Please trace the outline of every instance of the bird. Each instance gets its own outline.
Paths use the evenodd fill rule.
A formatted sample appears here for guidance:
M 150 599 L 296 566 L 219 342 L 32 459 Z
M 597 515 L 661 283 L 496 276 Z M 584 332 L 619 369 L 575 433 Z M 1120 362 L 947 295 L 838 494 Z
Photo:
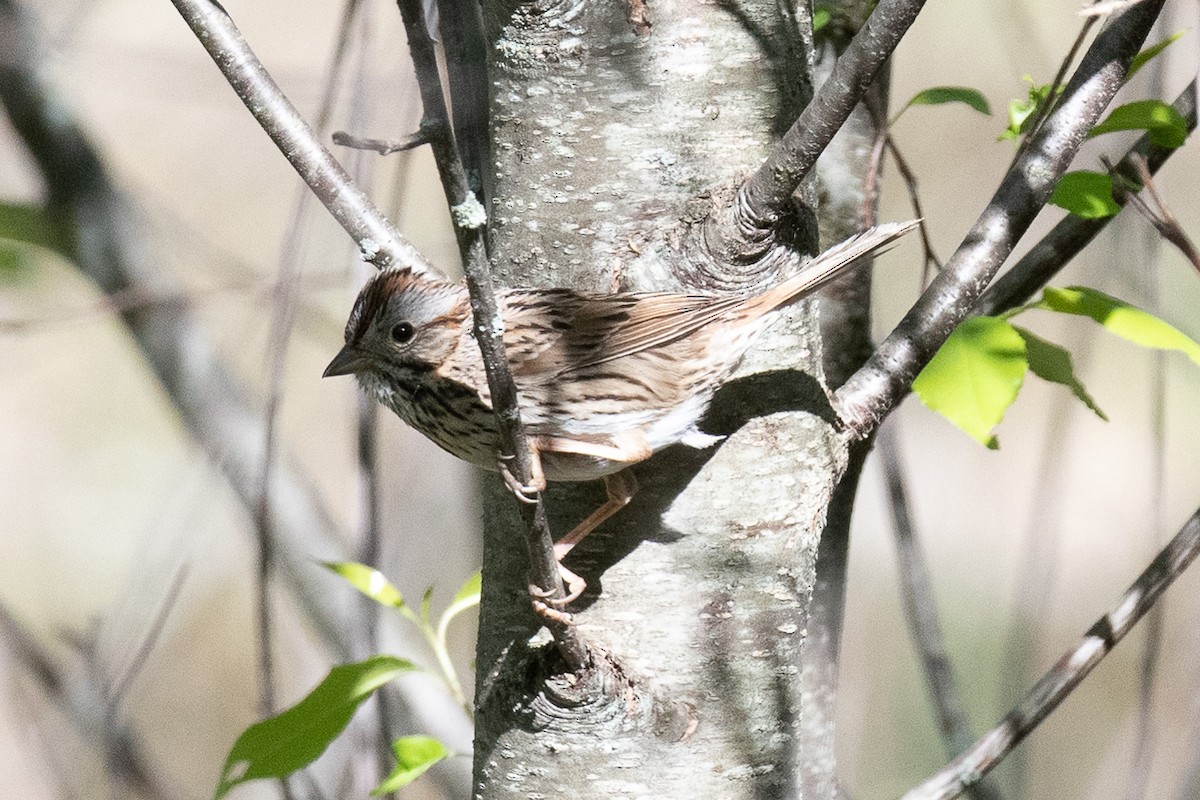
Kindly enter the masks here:
M 555 554 L 569 590 L 561 605 L 577 599 L 587 584 L 560 563 L 575 545 L 632 499 L 637 485 L 627 468 L 674 444 L 707 448 L 722 438 L 704 433 L 698 426 L 716 390 L 728 380 L 759 334 L 769 326 L 779 310 L 807 296 L 849 269 L 857 260 L 900 238 L 920 221 L 882 224 L 852 237 L 805 262 L 796 273 L 761 291 L 735 294 L 660 292 L 588 293 L 565 288 L 507 288 L 496 291 L 506 353 L 528 439 L 533 470 L 532 487 L 518 487 L 507 470 L 480 349 L 474 335 L 468 291 L 463 283 L 399 266 L 380 271 L 360 290 L 346 324 L 344 345 L 324 370 L 324 377 L 354 374 L 364 391 L 447 452 L 477 466 L 502 473 L 519 495 L 545 488 L 546 482 L 604 480 L 608 501 L 555 543 Z

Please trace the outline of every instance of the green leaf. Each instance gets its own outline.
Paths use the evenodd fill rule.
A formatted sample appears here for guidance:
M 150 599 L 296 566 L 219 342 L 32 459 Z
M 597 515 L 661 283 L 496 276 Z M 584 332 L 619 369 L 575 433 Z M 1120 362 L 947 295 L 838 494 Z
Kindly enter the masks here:
M 413 663 L 400 658 L 378 655 L 359 662 L 334 667 L 323 681 L 296 705 L 276 716 L 250 726 L 236 740 L 226 760 L 214 798 L 219 800 L 234 786 L 255 779 L 284 777 L 314 761 L 347 725 L 358 706 L 378 688 L 401 674 L 418 669 Z
M 420 607 L 420 617 L 427 625 L 431 623 L 431 602 L 434 588 L 432 585 L 427 588 L 422 597 Z
M 1086 171 L 1074 171 L 1063 175 L 1049 200 L 1051 204 L 1061 207 L 1076 216 L 1086 219 L 1097 219 L 1112 216 L 1120 211 L 1121 207 L 1115 200 L 1112 193 L 1113 185 L 1111 177 L 1105 173 Z
M 385 606 L 402 610 L 406 609 L 406 604 L 400 591 L 378 570 L 357 562 L 322 562 L 324 566 L 342 577 L 356 589 L 368 597 Z
M 450 755 L 449 751 L 439 740 L 425 736 L 407 736 L 399 739 L 393 743 L 392 748 L 397 760 L 397 764 L 390 774 L 370 793 L 375 797 L 394 792 L 407 785 L 417 778 L 435 764 Z
M 0 203 L 0 240 L 8 240 L 55 250 L 67 256 L 67 245 L 57 236 L 44 211 L 40 206 L 27 204 Z
M 1188 133 L 1186 120 L 1174 107 L 1160 100 L 1153 100 L 1135 101 L 1115 108 L 1107 118 L 1092 128 L 1088 135 L 1096 136 L 1112 132 L 1130 130 L 1147 130 L 1151 143 L 1161 147 L 1176 148 L 1182 145 L 1186 140 Z
M 1180 31 L 1141 51 L 1132 59 L 1130 67 L 1126 76 L 1126 82 L 1147 63 L 1159 55 L 1168 47 L 1184 35 L 1185 31 Z
M 1027 126 L 1031 123 L 1038 108 L 1049 100 L 1051 92 L 1051 85 L 1047 84 L 1039 86 L 1033 80 L 1031 76 L 1025 75 L 1023 79 L 1030 84 L 1027 99 L 1015 98 L 1008 103 L 1008 112 L 1009 124 L 1003 133 L 998 137 L 998 141 L 1018 139 L 1027 130 Z M 1057 91 L 1061 92 L 1062 86 Z
M 481 572 L 475 572 L 462 586 L 456 594 L 450 605 L 443 613 L 439 625 L 439 630 L 445 630 L 451 620 L 460 613 L 479 604 L 481 597 Z
M 1025 341 L 1027 359 L 1030 371 L 1044 380 L 1066 386 L 1080 400 L 1102 420 L 1108 421 L 1108 418 L 1098 406 L 1074 373 L 1071 355 L 1065 348 L 1041 338 L 1026 329 L 1015 327 L 1017 331 Z
M 959 325 L 913 383 L 913 388 L 924 404 L 991 449 L 998 448 L 998 442 L 991 432 L 1015 399 L 1022 385 L 1027 366 L 1024 340 L 1011 324 L 1002 318 L 982 316 L 969 318 Z
M 1029 307 L 1089 317 L 1102 325 L 1110 332 L 1132 343 L 1146 348 L 1176 351 L 1183 354 L 1200 367 L 1200 345 L 1183 333 L 1166 322 L 1143 310 L 1096 290 L 1085 287 L 1054 288 L 1044 288 L 1042 300 Z
M 821 31 L 831 20 L 831 13 L 828 9 L 822 8 L 818 8 L 813 11 L 813 33 L 815 34 Z
M 962 103 L 983 114 L 987 115 L 991 114 L 990 106 L 982 93 L 975 89 L 967 87 L 949 86 L 939 86 L 929 88 L 917 93 L 905 104 L 904 108 L 915 105 L 937 105 L 951 103 Z

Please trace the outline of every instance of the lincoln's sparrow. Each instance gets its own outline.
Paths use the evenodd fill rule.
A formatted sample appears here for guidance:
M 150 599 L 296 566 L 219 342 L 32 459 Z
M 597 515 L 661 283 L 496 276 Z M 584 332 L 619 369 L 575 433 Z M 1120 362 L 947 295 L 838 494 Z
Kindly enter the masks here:
M 716 390 L 731 374 L 757 335 L 769 324 L 776 310 L 813 292 L 868 253 L 910 231 L 916 222 L 881 225 L 847 240 L 807 262 L 797 274 L 760 293 L 747 295 L 652 293 L 587 294 L 565 289 L 506 289 L 497 293 L 505 327 L 504 340 L 536 469 L 535 483 L 605 479 L 610 500 L 556 545 L 559 559 L 601 522 L 628 502 L 635 487 L 629 474 L 620 471 L 675 443 L 704 448 L 717 440 L 696 427 Z M 413 427 L 453 455 L 487 469 L 506 471 L 498 457 L 498 433 L 479 347 L 473 335 L 467 289 L 462 284 L 404 269 L 379 272 L 362 290 L 348 319 L 344 346 L 325 370 L 325 377 L 355 373 L 363 387 Z M 565 570 L 575 598 L 583 582 Z

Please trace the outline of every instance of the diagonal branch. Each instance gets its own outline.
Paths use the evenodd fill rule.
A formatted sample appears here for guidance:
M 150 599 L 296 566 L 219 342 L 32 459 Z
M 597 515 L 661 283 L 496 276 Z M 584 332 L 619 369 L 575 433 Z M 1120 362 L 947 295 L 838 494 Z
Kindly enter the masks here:
M 881 427 L 876 440 L 876 451 L 881 458 L 898 558 L 903 604 L 915 647 L 920 658 L 943 742 L 951 758 L 966 751 L 972 742 L 973 736 L 953 667 L 946 649 L 934 599 L 929 570 L 912 522 L 908 493 L 899 451 L 894 418 L 892 423 Z M 1001 797 L 998 787 L 988 779 L 971 787 L 974 800 L 997 800 Z
M 407 266 L 417 271 L 428 271 L 432 266 L 389 222 L 320 142 L 314 132 L 283 93 L 251 50 L 227 13 L 215 0 L 171 0 L 251 113 L 338 222 L 356 241 L 365 259 L 382 268 L 394 264 Z
M 1132 628 L 1155 603 L 1165 590 L 1200 553 L 1200 510 L 1197 510 L 1183 527 L 1134 582 L 1111 611 L 1095 623 L 1075 649 L 1067 653 L 1039 680 L 1022 701 L 997 726 L 977 740 L 972 747 L 927 781 L 904 795 L 903 800 L 949 800 L 977 782 L 1014 748 L 1066 698 Z
M 1094 238 L 1114 217 L 1087 219 L 1071 215 L 1062 220 L 1007 272 L 996 280 L 980 300 L 976 310 L 982 314 L 997 314 L 1027 301 Z M 1148 133 L 1138 139 L 1111 172 L 1130 180 L 1137 180 L 1137 161 L 1143 158 L 1150 174 L 1154 174 L 1176 150 L 1152 144 Z M 1197 83 L 1194 79 L 1174 101 L 1174 107 L 1186 120 L 1189 132 L 1194 131 L 1197 124 L 1196 94 Z M 1113 197 L 1120 205 L 1129 198 L 1116 192 Z
M 518 484 L 529 487 L 533 483 L 534 466 L 520 413 L 517 391 L 509 369 L 503 338 L 504 322 L 496 298 L 485 246 L 487 213 L 470 187 L 449 123 L 449 118 L 433 43 L 430 38 L 421 0 L 398 0 L 425 112 L 421 128 L 430 132 L 430 142 L 450 209 L 462 257 L 473 318 L 473 332 L 480 347 L 507 467 Z M 532 581 L 553 600 L 566 598 L 540 491 L 531 503 L 522 502 Z M 586 649 L 577 633 L 564 621 L 544 619 L 553 634 L 558 650 L 572 670 L 579 671 L 587 661 Z
M 925 0 L 881 0 L 837 61 L 830 76 L 762 165 L 740 189 L 735 212 L 739 231 L 769 230 L 789 209 L 793 192 L 816 163 L 818 158 L 849 116 L 923 7 Z
M 837 391 L 835 396 L 843 422 L 856 436 L 867 436 L 907 392 L 915 377 L 959 323 L 971 313 L 979 297 L 1050 196 L 1061 175 L 1066 171 L 1083 141 L 1124 81 L 1130 61 L 1139 51 L 1165 0 L 1146 0 L 1122 12 L 1096 37 L 1055 107 L 1024 154 L 1010 168 L 990 202 L 945 267 L 862 369 Z

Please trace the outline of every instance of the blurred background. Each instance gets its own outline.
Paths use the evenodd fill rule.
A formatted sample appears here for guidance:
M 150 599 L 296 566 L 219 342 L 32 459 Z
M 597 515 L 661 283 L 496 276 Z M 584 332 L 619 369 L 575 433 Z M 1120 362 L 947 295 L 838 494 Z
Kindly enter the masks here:
M 47 194 L 38 169 L 6 118 L 0 120 L 0 711 L 0 798 L 132 797 L 110 779 L 98 732 L 69 710 L 104 704 L 95 686 L 120 696 L 95 718 L 133 726 L 158 783 L 180 798 L 208 797 L 233 739 L 258 717 L 254 515 L 231 488 L 222 454 L 206 451 L 97 286 L 54 249 L 16 241 Z M 309 576 L 346 604 L 354 593 L 315 562 L 361 552 L 365 513 L 356 449 L 357 392 L 350 379 L 320 380 L 368 268 L 235 97 L 169 2 L 42 0 L 22 4 L 40 79 L 84 129 L 122 195 L 129 236 L 168 291 L 121 302 L 187 310 L 239 384 L 261 426 L 278 364 L 277 469 L 299 476 L 331 514 L 330 539 L 313 545 Z M 1035 311 L 1022 324 L 1072 349 L 1083 381 L 1112 421 L 1103 423 L 1061 389 L 1031 378 L 998 432 L 1002 449 L 988 452 L 911 398 L 892 419 L 949 646 L 977 733 L 990 726 L 1117 598 L 1197 506 L 1200 490 L 1200 371 L 1180 356 L 1147 353 L 1099 332 L 1090 321 L 1039 318 Z M 893 69 L 894 106 L 929 85 L 968 85 L 984 91 L 994 111 L 990 118 L 958 106 L 909 109 L 893 133 L 916 173 L 935 246 L 945 259 L 983 207 L 1012 156 L 1012 144 L 998 141 L 1008 99 L 1025 96 L 1024 74 L 1048 83 L 1079 29 L 1075 0 L 993 4 L 931 3 L 897 53 Z M 1138 740 L 1151 736 L 1148 797 L 1184 798 L 1200 767 L 1200 577 L 1187 572 L 1167 594 L 1148 728 L 1138 721 L 1144 630 L 1137 630 L 1024 746 L 1004 776 L 1009 797 L 1126 797 Z M 855 797 L 894 796 L 946 761 L 900 606 L 894 543 L 880 469 L 872 462 L 864 478 L 855 522 L 838 731 L 842 776 Z M 380 417 L 381 568 L 410 599 L 434 586 L 434 606 L 442 606 L 479 566 L 478 513 L 471 472 L 388 415 Z M 420 110 L 395 6 L 363 1 L 331 102 L 328 127 L 386 139 L 414 131 Z M 1200 340 L 1200 276 L 1142 220 L 1127 212 L 1056 283 L 1090 285 L 1155 312 Z M 301 113 L 313 120 L 322 105 L 343 11 L 342 4 L 231 0 L 224 5 Z M 456 272 L 457 253 L 428 152 L 388 155 L 334 149 L 404 233 L 439 267 Z M 326 673 L 331 658 L 291 594 L 276 586 L 278 702 L 294 703 Z M 1196 72 L 1196 5 L 1170 2 L 1159 36 L 1189 30 L 1128 92 L 1173 100 Z M 916 296 L 920 278 L 919 249 L 910 240 L 889 255 L 877 283 L 877 335 L 885 335 Z M 1191 142 L 1164 167 L 1157 186 L 1186 231 L 1200 231 L 1199 168 Z M 282 269 L 298 269 L 300 288 L 286 349 L 271 341 L 275 288 Z M 464 753 L 471 740 L 462 719 L 435 699 L 422 719 Z M 905 190 L 889 166 L 881 219 L 911 217 Z M 471 622 L 454 629 L 453 652 L 469 684 L 473 669 Z M 385 619 L 385 637 L 401 655 L 427 661 L 428 655 Z M 1098 169 L 1100 154 L 1123 152 L 1119 137 L 1090 142 L 1079 165 Z M 350 741 L 316 770 L 330 787 L 354 749 Z M 54 686 L 28 664 L 31 652 L 53 659 Z M 274 797 L 278 789 L 262 783 L 237 790 L 237 797 Z M 1026 240 L 1032 242 L 1062 215 L 1051 208 Z M 412 677 L 416 694 L 439 695 L 437 684 Z M 0 36 L 0 61 L 19 50 Z M 411 797 L 438 796 L 415 783 Z

